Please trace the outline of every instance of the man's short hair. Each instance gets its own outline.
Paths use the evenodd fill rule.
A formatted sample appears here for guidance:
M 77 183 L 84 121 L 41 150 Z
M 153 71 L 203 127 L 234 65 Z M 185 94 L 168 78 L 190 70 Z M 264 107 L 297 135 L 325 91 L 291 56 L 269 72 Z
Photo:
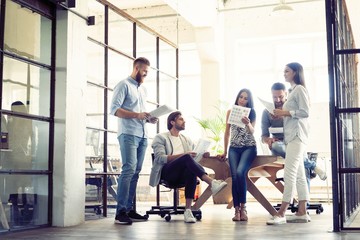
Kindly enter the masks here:
M 271 88 L 271 90 L 281 90 L 285 91 L 286 89 L 285 85 L 283 83 L 277 82 L 278 83 L 274 83 Z
M 167 119 L 167 127 L 169 131 L 172 127 L 171 121 L 175 121 L 178 116 L 182 115 L 180 111 L 177 111 L 170 113 Z
M 145 65 L 150 66 L 150 62 L 147 58 L 143 57 L 138 57 L 140 58 L 136 58 L 134 61 L 133 66 L 136 66 L 137 64 L 141 64 Z

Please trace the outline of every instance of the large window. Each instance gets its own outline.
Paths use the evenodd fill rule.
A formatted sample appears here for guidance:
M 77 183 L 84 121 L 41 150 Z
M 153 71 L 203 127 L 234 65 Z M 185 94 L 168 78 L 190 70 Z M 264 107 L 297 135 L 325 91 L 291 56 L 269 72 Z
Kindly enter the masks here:
M 117 134 L 117 118 L 108 114 L 114 88 L 118 82 L 124 79 L 131 74 L 133 61 L 137 57 L 147 57 L 151 63 L 150 70 L 144 84 L 148 93 L 147 111 L 157 108 L 157 103 L 161 104 L 165 103 L 177 109 L 177 47 L 169 41 L 158 36 L 155 32 L 133 19 L 123 12 L 105 1 L 89 0 L 89 10 L 88 15 L 96 16 L 96 24 L 89 27 L 88 43 L 87 92 L 87 104 L 86 108 L 87 116 L 86 160 L 86 204 L 91 207 L 95 204 L 101 207 L 101 212 L 106 216 L 110 207 L 116 207 L 115 197 L 116 193 L 117 177 L 121 170 L 121 159 Z M 149 198 L 150 188 L 148 184 L 148 177 L 151 167 L 151 147 L 148 148 L 137 189 L 137 201 L 148 200 L 153 196 Z M 149 125 L 148 129 L 150 137 L 148 144 L 150 146 L 151 140 L 158 131 L 157 125 Z M 172 93 L 167 94 L 159 96 L 160 91 Z M 165 123 L 161 119 L 160 124 L 164 127 Z
M 50 221 L 49 217 L 50 195 L 49 188 L 51 176 L 51 167 L 52 157 L 50 153 L 53 145 L 52 133 L 53 123 L 53 111 L 51 104 L 53 98 L 52 85 L 54 81 L 53 76 L 52 50 L 55 29 L 53 29 L 54 15 L 54 7 L 47 1 L 34 1 L 33 8 L 27 5 L 20 5 L 17 1 L 1 0 L 0 43 L 0 59 L 1 133 L 0 158 L 0 232 L 15 229 L 31 228 L 35 226 L 47 225 Z

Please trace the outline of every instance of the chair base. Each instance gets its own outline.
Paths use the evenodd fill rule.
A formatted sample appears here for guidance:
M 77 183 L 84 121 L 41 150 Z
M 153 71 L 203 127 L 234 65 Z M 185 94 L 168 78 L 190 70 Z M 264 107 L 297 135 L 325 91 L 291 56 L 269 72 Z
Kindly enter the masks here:
M 316 212 L 316 214 L 321 214 L 324 210 L 324 209 L 321 203 L 314 203 L 312 204 L 308 204 L 307 206 L 307 210 L 315 210 Z M 293 213 L 297 212 L 298 208 L 298 206 L 293 204 L 290 204 L 288 208 L 289 211 L 290 209 L 292 213 Z M 277 210 L 281 209 L 280 208 L 281 204 L 278 204 L 273 207 Z
M 175 215 L 184 214 L 185 210 L 185 207 L 183 206 L 173 207 L 175 206 L 152 206 L 150 210 L 145 213 L 148 215 L 158 215 L 162 218 L 166 218 L 165 219 L 168 223 L 171 219 L 171 215 Z M 198 221 L 201 220 L 202 216 L 202 213 L 200 209 L 198 210 L 192 210 L 192 212 L 194 216 Z

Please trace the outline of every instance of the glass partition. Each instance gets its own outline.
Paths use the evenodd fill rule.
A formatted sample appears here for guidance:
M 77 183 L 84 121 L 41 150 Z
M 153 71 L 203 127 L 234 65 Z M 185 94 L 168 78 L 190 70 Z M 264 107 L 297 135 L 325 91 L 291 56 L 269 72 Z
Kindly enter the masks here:
M 157 49 L 156 51 L 157 45 L 156 47 L 157 41 L 157 37 L 153 34 L 152 34 L 145 30 L 137 26 L 136 29 L 136 57 L 143 57 L 147 58 L 150 62 L 151 67 L 156 68 L 157 68 L 156 63 L 157 65 Z
M 20 6 L 20 5 L 8 0 L 6 2 L 5 25 L 4 46 L 4 50 L 11 53 L 22 57 L 49 65 L 51 60 L 51 20 Z
M 100 87 L 90 84 L 88 84 L 86 95 L 86 120 L 87 126 L 95 128 L 103 128 L 104 126 L 104 88 Z
M 110 50 L 108 52 L 108 87 L 112 89 L 122 80 L 123 80 L 128 77 L 131 73 L 132 69 L 133 61 L 132 59 L 119 54 L 114 51 Z
M 133 23 L 128 21 L 124 18 L 110 9 L 109 10 L 109 30 L 108 45 L 111 47 L 121 51 L 123 53 L 127 55 L 132 56 L 133 52 Z
M 104 48 L 101 46 L 91 41 L 88 41 L 87 52 L 87 81 L 96 84 L 100 85 L 104 85 Z
M 2 105 L 3 109 L 12 110 L 12 103 L 19 101 L 26 105 L 26 112 L 35 115 L 49 116 L 50 104 L 50 77 L 51 71 L 43 68 L 40 68 L 31 64 L 16 60 L 8 57 L 4 57 L 3 72 L 3 90 Z
M 176 77 L 177 58 L 176 57 L 176 49 L 168 44 L 161 40 L 159 42 L 159 51 L 161 54 L 159 60 L 159 70 L 162 71 L 163 71 L 172 76 Z
M 6 223 L 4 219 L 0 225 L 0 232 L 8 228 L 12 229 L 31 228 L 31 227 L 44 225 L 48 223 L 48 176 L 15 174 L 11 175 L 0 175 L 0 198 L 6 219 Z
M 117 138 L 118 118 L 109 114 L 114 87 L 132 73 L 133 67 L 133 60 L 137 57 L 144 57 L 149 59 L 150 63 L 149 71 L 143 85 L 147 90 L 147 112 L 154 110 L 158 104 L 168 104 L 175 109 L 177 104 L 177 86 L 176 82 L 177 62 L 177 50 L 173 45 L 169 44 L 154 32 L 133 19 L 129 19 L 127 14 L 113 6 L 109 6 L 108 11 L 104 11 L 108 6 L 101 6 L 93 1 L 89 1 L 89 15 L 95 15 L 96 22 L 96 26 L 89 26 L 88 68 L 87 101 L 87 117 L 86 164 L 86 205 L 91 209 L 96 204 L 96 213 L 106 216 L 108 211 L 112 211 L 116 204 L 117 179 L 121 171 L 121 158 L 119 142 Z M 150 190 L 148 179 L 151 167 L 151 140 L 158 132 L 157 124 L 147 124 L 149 133 L 148 146 L 137 190 L 137 201 L 149 200 Z M 160 118 L 161 129 L 166 130 L 166 116 Z M 103 189 L 104 183 L 107 185 L 107 190 Z M 108 29 L 108 33 L 103 33 L 104 29 Z M 100 194 L 105 191 L 105 196 Z M 108 18 L 108 22 L 103 21 Z
M 13 170 L 17 171 L 22 170 L 48 170 L 48 159 L 49 123 L 45 122 L 7 115 L 2 115 L 2 143 L 1 148 L 0 169 L 5 170 Z

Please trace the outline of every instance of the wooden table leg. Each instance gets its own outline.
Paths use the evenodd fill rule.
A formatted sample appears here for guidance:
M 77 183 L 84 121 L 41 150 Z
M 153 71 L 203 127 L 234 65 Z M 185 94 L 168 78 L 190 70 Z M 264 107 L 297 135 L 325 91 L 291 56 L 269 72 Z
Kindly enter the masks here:
M 193 210 L 197 210 L 201 208 L 202 206 L 212 195 L 211 187 L 209 185 L 206 189 L 196 201 L 196 202 L 192 207 Z
M 255 185 L 250 179 L 247 179 L 247 189 L 260 204 L 273 216 L 278 212 L 276 210 L 265 197 Z

